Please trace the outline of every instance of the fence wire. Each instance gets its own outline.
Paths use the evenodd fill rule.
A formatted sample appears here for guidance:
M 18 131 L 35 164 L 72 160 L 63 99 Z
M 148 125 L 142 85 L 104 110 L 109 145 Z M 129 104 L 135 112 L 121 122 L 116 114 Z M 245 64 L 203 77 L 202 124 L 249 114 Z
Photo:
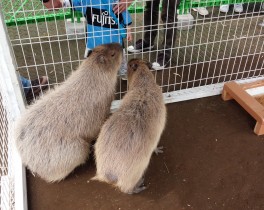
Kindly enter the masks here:
M 1 149 L 0 156 L 0 193 L 1 197 L 0 202 L 0 209 L 5 210 L 9 210 L 15 209 L 14 182 L 14 174 L 12 168 L 13 161 L 12 156 L 12 145 L 10 136 L 10 132 L 12 121 L 9 116 L 7 104 L 5 102 L 9 99 L 4 98 L 4 96 L 2 92 L 2 90 L 0 90 L 0 151 Z

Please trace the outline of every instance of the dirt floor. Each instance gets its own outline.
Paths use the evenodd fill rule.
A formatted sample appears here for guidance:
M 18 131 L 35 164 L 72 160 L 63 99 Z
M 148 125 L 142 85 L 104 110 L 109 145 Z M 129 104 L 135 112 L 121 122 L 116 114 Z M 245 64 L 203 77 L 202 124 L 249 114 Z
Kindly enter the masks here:
M 48 184 L 39 178 L 34 176 L 28 171 L 27 176 L 28 200 L 29 210 L 77 210 L 85 209 L 106 210 L 110 209 L 123 210 L 166 210 L 188 209 L 203 210 L 212 209 L 216 210 L 221 209 L 227 210 L 264 209 L 264 183 L 263 179 L 264 171 L 264 136 L 256 136 L 253 132 L 255 121 L 234 101 L 223 102 L 220 96 L 206 98 L 176 103 L 167 105 L 168 111 L 168 120 L 166 128 L 161 138 L 160 145 L 165 147 L 164 153 L 157 156 L 153 154 L 145 179 L 148 189 L 137 195 L 129 195 L 123 194 L 109 185 L 88 180 L 96 173 L 92 156 L 87 164 L 76 169 L 70 176 L 60 183 Z

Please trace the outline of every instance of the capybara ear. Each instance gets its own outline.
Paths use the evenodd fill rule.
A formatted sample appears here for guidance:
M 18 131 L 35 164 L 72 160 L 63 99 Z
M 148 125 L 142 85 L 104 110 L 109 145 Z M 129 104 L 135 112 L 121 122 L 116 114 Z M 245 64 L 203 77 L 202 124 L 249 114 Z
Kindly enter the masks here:
M 151 71 L 152 68 L 152 63 L 151 63 L 147 61 L 146 60 L 146 64 Z
M 138 64 L 136 63 L 134 63 L 129 66 L 135 71 L 137 70 L 138 66 Z
M 103 64 L 107 61 L 105 61 L 105 56 L 104 55 L 100 55 L 98 59 L 101 64 Z

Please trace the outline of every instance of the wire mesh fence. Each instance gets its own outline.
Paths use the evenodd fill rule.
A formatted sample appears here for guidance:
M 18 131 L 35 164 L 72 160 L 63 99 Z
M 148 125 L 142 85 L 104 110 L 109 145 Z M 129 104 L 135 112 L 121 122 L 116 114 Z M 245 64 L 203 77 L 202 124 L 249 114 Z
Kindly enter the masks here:
M 263 76 L 263 28 L 257 25 L 263 21 L 263 6 L 261 2 L 254 1 L 254 2 L 243 4 L 243 12 L 236 13 L 232 4 L 227 13 L 220 12 L 219 1 L 203 3 L 204 1 L 190 3 L 182 1 L 178 8 L 185 12 L 183 21 L 179 15 L 177 20 L 174 13 L 175 20 L 178 24 L 178 29 L 176 35 L 175 43 L 166 49 L 172 51 L 172 58 L 168 66 L 160 71 L 154 71 L 157 83 L 162 87 L 164 93 L 219 83 L 232 80 Z M 18 24 L 8 27 L 8 32 L 15 54 L 19 74 L 31 80 L 38 77 L 45 75 L 49 77 L 49 83 L 50 87 L 59 84 L 65 80 L 71 71 L 75 70 L 83 59 L 86 44 L 86 40 L 80 33 L 87 34 L 86 29 L 86 21 L 66 21 L 69 8 L 63 8 L 57 11 L 47 9 L 37 1 L 26 2 L 23 6 L 23 1 L 21 1 L 20 8 L 16 15 L 27 17 L 29 14 L 35 16 L 47 14 L 55 16 L 59 14 L 64 14 L 62 19 L 47 19 L 43 22 Z M 144 16 L 149 15 L 150 19 L 154 15 L 143 9 L 147 1 L 135 1 L 133 5 L 130 7 L 132 20 L 132 28 L 133 42 L 124 41 L 125 47 L 135 44 L 138 39 L 143 39 L 147 29 Z M 164 51 L 163 43 L 166 24 L 159 15 L 157 24 L 150 27 L 158 26 L 155 29 L 157 33 L 155 40 L 153 36 L 155 48 L 148 51 L 131 54 L 127 52 L 128 59 L 135 57 L 139 57 L 153 62 L 157 61 L 159 53 Z M 117 88 L 116 97 L 117 100 L 121 99 L 127 89 L 127 83 L 120 80 Z M 198 15 L 200 14 L 192 10 L 192 5 L 196 7 L 200 5 L 211 5 L 207 9 L 209 14 L 205 16 Z M 73 36 L 69 37 L 67 27 L 83 27 L 83 32 L 76 32 Z M 14 15 L 17 10 L 18 4 L 14 5 L 10 1 L 8 9 Z M 86 9 L 87 5 L 78 5 L 71 13 L 76 13 L 79 7 Z M 183 23 L 188 26 L 189 30 L 180 30 Z M 95 3 L 91 6 L 100 7 L 104 4 Z M 24 8 L 27 4 L 31 4 L 29 8 Z M 189 6 L 189 11 L 184 5 Z M 168 9 L 172 5 L 167 4 Z
M 128 60 L 135 57 L 141 58 L 153 62 L 157 62 L 160 53 L 170 51 L 171 59 L 166 67 L 153 71 L 157 84 L 162 88 L 165 98 L 169 102 L 195 98 L 219 93 L 224 82 L 232 80 L 249 79 L 263 77 L 264 69 L 264 26 L 258 25 L 264 21 L 264 3 L 260 1 L 187 1 L 182 1 L 173 15 L 169 13 L 169 8 L 175 5 L 177 1 L 168 1 L 163 19 L 159 13 L 156 22 L 154 20 L 153 5 L 146 10 L 145 5 L 152 1 L 134 1 L 129 9 L 132 19 L 131 32 L 132 30 L 133 41 L 124 40 L 124 46 Z M 87 3 L 75 6 L 75 11 L 68 7 L 52 10 L 46 9 L 39 0 L 24 0 L 12 1 L 1 1 L 0 5 L 7 27 L 7 34 L 13 50 L 18 74 L 30 80 L 44 76 L 49 76 L 48 84 L 49 88 L 64 82 L 70 73 L 76 69 L 84 58 L 84 54 L 86 46 L 87 22 L 77 11 L 93 6 L 99 8 L 103 5 L 100 1 L 79 1 Z M 13 162 L 9 158 L 12 153 L 9 139 L 9 132 L 12 123 L 8 114 L 5 95 L 1 91 L 0 98 L 0 122 L 1 142 L 0 147 L 1 151 L 0 158 L 1 168 L 0 172 L 1 178 L 0 186 L 1 194 L 1 209 L 14 209 L 14 183 L 12 172 L 9 166 Z M 152 33 L 157 33 L 150 38 L 155 48 L 147 50 L 130 53 L 126 50 L 130 46 L 135 46 L 139 39 L 144 39 L 147 32 Z M 120 100 L 127 91 L 127 82 L 119 79 L 116 91 L 116 101 Z M 174 29 L 178 31 L 172 30 L 176 37 L 170 46 L 166 45 L 168 29 Z M 162 21 L 172 15 L 175 24 L 170 25 Z M 237 12 L 234 3 L 242 5 L 242 11 Z M 230 4 L 224 11 L 219 5 Z M 160 3 L 158 10 L 162 11 L 164 4 Z M 110 9 L 117 1 L 110 1 Z M 169 100 L 174 94 L 178 99 Z M 180 15 L 176 18 L 177 10 Z M 96 2 L 92 6 L 90 2 Z M 152 2 L 160 2 L 156 0 Z
M 1 149 L 0 156 L 0 196 L 1 194 L 0 205 L 1 209 L 11 209 L 9 210 L 15 209 L 14 182 L 14 172 L 12 168 L 13 161 L 12 158 L 12 144 L 10 141 L 10 129 L 12 125 L 12 121 L 10 117 L 10 115 L 7 110 L 6 97 L 5 99 L 1 90 L 0 95 L 0 151 Z
M 15 149 L 13 138 L 15 120 L 24 106 L 19 88 L 17 79 L 15 75 L 15 64 L 12 58 L 11 49 L 6 31 L 4 20 L 2 15 L 0 12 L 0 84 L 0 210 L 25 209 L 27 205 L 26 198 L 26 187 L 24 184 L 25 172 L 20 159 Z

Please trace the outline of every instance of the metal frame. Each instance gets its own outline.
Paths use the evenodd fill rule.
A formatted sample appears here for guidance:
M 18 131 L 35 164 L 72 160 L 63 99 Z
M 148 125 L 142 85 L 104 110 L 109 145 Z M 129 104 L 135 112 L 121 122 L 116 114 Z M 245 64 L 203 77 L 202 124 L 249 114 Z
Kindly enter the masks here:
M 13 52 L 8 39 L 7 34 L 6 28 L 2 14 L 0 12 L 0 69 L 1 67 L 0 76 L 0 83 L 1 93 L 3 93 L 3 98 L 6 99 L 4 104 L 6 108 L 7 113 L 12 121 L 9 124 L 9 138 L 8 140 L 10 149 L 8 161 L 12 164 L 8 167 L 12 167 L 13 177 L 9 177 L 14 181 L 14 190 L 15 194 L 13 199 L 15 203 L 15 209 L 27 210 L 27 201 L 26 184 L 25 169 L 17 152 L 14 147 L 12 135 L 13 133 L 13 127 L 15 119 L 20 116 L 21 111 L 25 110 L 24 102 L 21 94 L 19 81 L 17 77 L 16 70 L 16 65 L 13 58 Z M 9 190 L 7 189 L 0 189 L 3 190 Z M 13 196 L 10 193 L 9 196 Z
M 175 72 L 170 69 L 161 70 L 161 86 L 168 89 L 163 93 L 165 103 L 170 103 L 198 98 L 206 97 L 220 94 L 224 85 L 220 78 L 224 76 L 224 81 L 231 80 L 231 76 L 236 76 L 235 80 L 237 80 L 239 74 L 249 74 L 251 70 L 244 72 L 243 66 L 233 67 L 231 73 L 223 72 L 219 72 L 215 74 L 216 69 L 222 69 L 223 62 L 213 69 L 213 76 L 209 75 L 210 62 L 222 61 L 234 59 L 263 53 L 263 34 L 250 34 L 249 31 L 255 31 L 256 29 L 245 31 L 245 38 L 242 33 L 234 34 L 237 37 L 230 37 L 231 33 L 231 23 L 236 31 L 238 25 L 233 17 L 240 17 L 233 14 L 228 16 L 232 19 L 227 19 L 226 16 L 206 18 L 200 19 L 196 22 L 193 40 L 192 44 L 187 42 L 189 34 L 182 31 L 178 31 L 179 42 L 174 49 L 178 54 L 184 57 L 183 61 L 179 62 L 179 55 L 173 67 L 175 67 Z M 61 73 L 64 81 L 66 77 L 65 70 L 67 63 L 70 70 L 74 69 L 72 64 L 79 64 L 83 58 L 82 53 L 79 47 L 79 39 L 70 40 L 65 36 L 68 34 L 60 34 L 58 28 L 65 27 L 65 23 L 54 18 L 54 34 L 47 30 L 43 34 L 43 29 L 48 20 L 53 18 L 44 18 L 45 23 L 40 27 L 41 24 L 28 24 L 27 21 L 23 27 L 26 31 L 28 36 L 20 37 L 20 29 L 17 22 L 14 26 L 16 28 L 18 36 L 12 39 L 7 35 L 6 24 L 1 13 L 0 18 L 0 86 L 5 94 L 6 102 L 9 112 L 13 122 L 25 108 L 20 86 L 16 71 L 23 71 L 27 73 L 30 79 L 30 71 L 36 71 L 37 77 L 40 76 L 38 70 L 42 68 L 42 73 L 46 75 L 53 74 L 56 80 L 50 85 L 56 85 L 62 81 L 57 81 L 57 75 Z M 17 153 L 13 150 L 14 159 L 15 183 L 15 203 L 16 209 L 27 209 L 27 199 L 25 179 L 25 170 Z M 244 46 L 242 56 L 236 50 L 235 55 L 227 54 L 227 57 L 219 57 L 220 47 L 215 48 L 217 56 L 213 56 L 213 52 L 209 53 L 207 60 L 205 52 L 213 46 L 225 43 L 223 50 L 228 51 L 227 45 L 231 45 L 235 48 L 237 41 L 239 45 L 249 39 L 254 39 L 257 45 L 262 48 L 258 50 L 250 41 L 248 48 L 252 48 L 251 52 L 247 52 Z M 225 31 L 228 37 L 216 41 L 215 34 L 217 30 L 211 32 L 210 28 L 214 23 L 216 28 L 224 28 L 226 24 L 230 24 Z M 12 47 L 17 49 L 20 47 L 24 62 L 26 63 L 16 66 L 12 49 L 9 40 L 12 42 Z M 181 73 L 180 69 L 184 69 L 188 75 L 188 81 L 192 86 L 184 88 L 182 84 L 187 82 L 176 76 Z M 136 17 L 134 13 L 135 25 L 134 29 L 137 34 L 139 39 L 142 32 L 143 37 L 141 22 Z M 252 76 L 249 76 L 240 82 L 246 82 L 264 77 L 256 73 Z M 196 74 L 198 65 L 202 65 L 200 75 L 205 74 L 206 78 L 197 76 L 192 79 L 189 75 Z M 206 36 L 208 39 L 202 40 L 203 30 L 207 27 L 214 38 Z M 251 24 L 252 18 L 245 17 L 238 20 L 242 23 L 242 32 L 244 28 L 246 20 Z M 211 79 L 213 78 L 217 79 L 217 83 L 212 85 L 213 81 L 204 85 L 200 82 L 203 80 Z M 120 99 L 112 102 L 112 110 L 117 109 L 120 104 Z M 191 7 L 199 6 L 203 6 L 204 1 L 191 3 Z M 166 73 L 168 73 L 170 78 L 175 78 L 172 83 L 164 79 Z M 69 53 L 68 59 L 63 59 L 64 54 L 67 50 Z M 139 57 L 145 55 L 150 58 L 152 54 L 139 53 Z M 44 58 L 40 63 L 36 61 L 37 56 Z M 56 72 L 55 66 L 60 66 L 61 72 Z M 119 99 L 125 90 L 120 88 Z M 32 28 L 36 30 L 36 34 L 30 35 Z M 203 59 L 198 60 L 199 54 L 204 54 Z M 190 61 L 186 60 L 188 53 L 191 54 Z M 150 53 L 155 53 L 160 50 L 157 48 Z M 197 87 L 193 84 L 196 82 L 200 83 Z M 199 38 L 199 33 L 195 33 L 199 29 L 201 33 Z M 263 64 L 258 70 L 260 72 L 263 68 Z M 239 1 L 228 1 L 230 4 Z M 176 85 L 180 86 L 180 90 L 177 90 Z M 168 88 L 174 85 L 174 90 Z M 209 63 L 208 69 L 204 66 Z M 77 49 L 76 51 L 71 51 L 72 48 Z M 49 50 L 50 57 L 48 57 L 47 52 Z M 259 2 L 262 0 L 255 0 L 254 2 Z M 226 1 L 218 1 L 222 3 L 226 3 Z M 156 39 L 159 40 L 159 32 Z M 224 29 L 219 32 L 223 34 Z M 42 49 L 44 45 L 48 48 Z M 56 58 L 52 55 L 58 54 Z M 57 15 L 54 11 L 52 15 Z M 243 72 L 237 71 L 238 68 Z M 207 1 L 208 4 L 213 1 Z

